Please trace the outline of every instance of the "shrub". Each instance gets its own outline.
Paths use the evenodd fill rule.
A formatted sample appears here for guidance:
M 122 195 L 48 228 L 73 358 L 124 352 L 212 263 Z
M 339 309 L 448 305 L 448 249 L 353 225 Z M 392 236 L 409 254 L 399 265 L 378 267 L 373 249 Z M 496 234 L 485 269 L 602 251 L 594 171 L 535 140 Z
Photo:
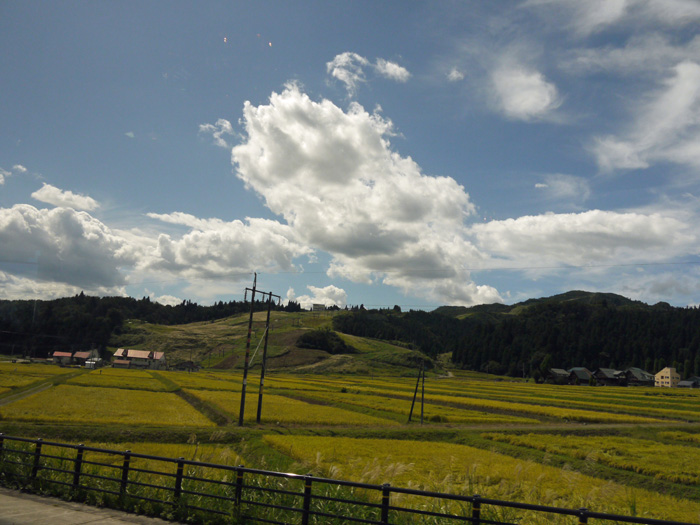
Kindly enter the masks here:
M 326 351 L 332 354 L 342 354 L 355 353 L 356 349 L 348 345 L 334 332 L 328 329 L 321 329 L 319 330 L 314 330 L 303 333 L 297 340 L 296 345 L 301 348 L 317 349 Z

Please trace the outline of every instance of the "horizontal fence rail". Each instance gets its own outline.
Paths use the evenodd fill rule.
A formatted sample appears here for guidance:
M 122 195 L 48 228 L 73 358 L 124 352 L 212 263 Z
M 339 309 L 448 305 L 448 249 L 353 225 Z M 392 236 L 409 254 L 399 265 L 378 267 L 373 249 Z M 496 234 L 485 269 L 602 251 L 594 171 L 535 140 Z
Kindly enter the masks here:
M 544 522 L 586 525 L 590 520 L 647 525 L 693 525 L 680 522 L 595 512 L 584 508 L 570 509 L 504 501 L 472 495 L 468 496 L 364 483 L 225 465 L 106 449 L 9 436 L 0 433 L 0 484 L 38 491 L 75 500 L 191 522 L 223 523 L 316 524 L 441 524 L 469 523 L 476 525 L 501 525 Z

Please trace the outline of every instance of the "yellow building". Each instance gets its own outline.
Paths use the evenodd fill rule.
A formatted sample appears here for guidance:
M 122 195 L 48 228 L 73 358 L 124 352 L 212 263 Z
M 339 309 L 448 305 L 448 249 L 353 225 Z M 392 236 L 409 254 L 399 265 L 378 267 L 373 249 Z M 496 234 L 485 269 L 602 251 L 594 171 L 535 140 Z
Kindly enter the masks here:
M 667 367 L 659 371 L 655 376 L 655 387 L 677 387 L 680 380 L 680 375 L 677 373 L 675 368 Z

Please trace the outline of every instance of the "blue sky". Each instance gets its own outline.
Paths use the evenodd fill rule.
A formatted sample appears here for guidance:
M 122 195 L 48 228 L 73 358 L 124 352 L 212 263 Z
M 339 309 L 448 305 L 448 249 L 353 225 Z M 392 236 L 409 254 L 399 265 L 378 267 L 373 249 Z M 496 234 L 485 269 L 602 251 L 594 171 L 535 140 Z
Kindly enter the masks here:
M 601 0 L 313 2 L 25 2 L 1 3 L 0 9 L 0 298 L 50 298 L 79 294 L 147 296 L 167 304 L 239 299 L 257 271 L 260 288 L 300 302 L 414 308 L 516 301 L 578 289 L 612 292 L 650 303 L 664 301 L 680 306 L 700 304 L 698 222 L 700 211 L 700 3 L 694 0 Z

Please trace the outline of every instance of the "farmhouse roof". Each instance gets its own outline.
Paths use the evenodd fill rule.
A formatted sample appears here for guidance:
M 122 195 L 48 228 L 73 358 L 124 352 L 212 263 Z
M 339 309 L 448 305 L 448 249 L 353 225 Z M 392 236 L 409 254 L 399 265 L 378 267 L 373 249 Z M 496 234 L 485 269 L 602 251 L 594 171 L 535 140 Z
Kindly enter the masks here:
M 72 357 L 73 354 L 71 352 L 55 351 L 54 352 L 52 355 L 54 357 Z
M 114 353 L 114 357 L 125 357 L 127 351 L 123 348 L 118 348 L 116 352 Z
M 164 352 L 158 352 L 154 351 L 152 352 L 152 356 L 151 358 L 155 360 L 160 360 L 164 358 Z
M 130 363 L 130 361 L 122 359 L 117 359 L 112 361 L 113 364 L 122 365 L 129 365 Z
M 618 370 L 607 368 L 598 368 L 594 373 L 595 376 L 599 378 L 613 379 L 617 379 L 622 372 Z
M 79 351 L 81 352 L 76 352 L 73 356 L 74 358 L 79 359 L 88 359 L 92 356 L 92 352 L 88 351 Z
M 569 370 L 569 374 L 574 374 L 578 379 L 587 381 L 591 378 L 592 374 L 587 368 L 583 367 L 574 367 Z
M 636 380 L 641 381 L 655 381 L 655 376 L 639 368 L 631 367 L 626 370 L 626 374 L 629 378 L 630 376 Z
M 553 376 L 560 376 L 565 377 L 563 376 L 568 376 L 569 374 L 566 370 L 557 368 L 552 368 L 551 367 L 550 372 Z
M 130 359 L 149 359 L 150 357 L 151 352 L 147 350 L 136 350 L 131 349 L 127 350 L 127 355 L 126 357 Z

